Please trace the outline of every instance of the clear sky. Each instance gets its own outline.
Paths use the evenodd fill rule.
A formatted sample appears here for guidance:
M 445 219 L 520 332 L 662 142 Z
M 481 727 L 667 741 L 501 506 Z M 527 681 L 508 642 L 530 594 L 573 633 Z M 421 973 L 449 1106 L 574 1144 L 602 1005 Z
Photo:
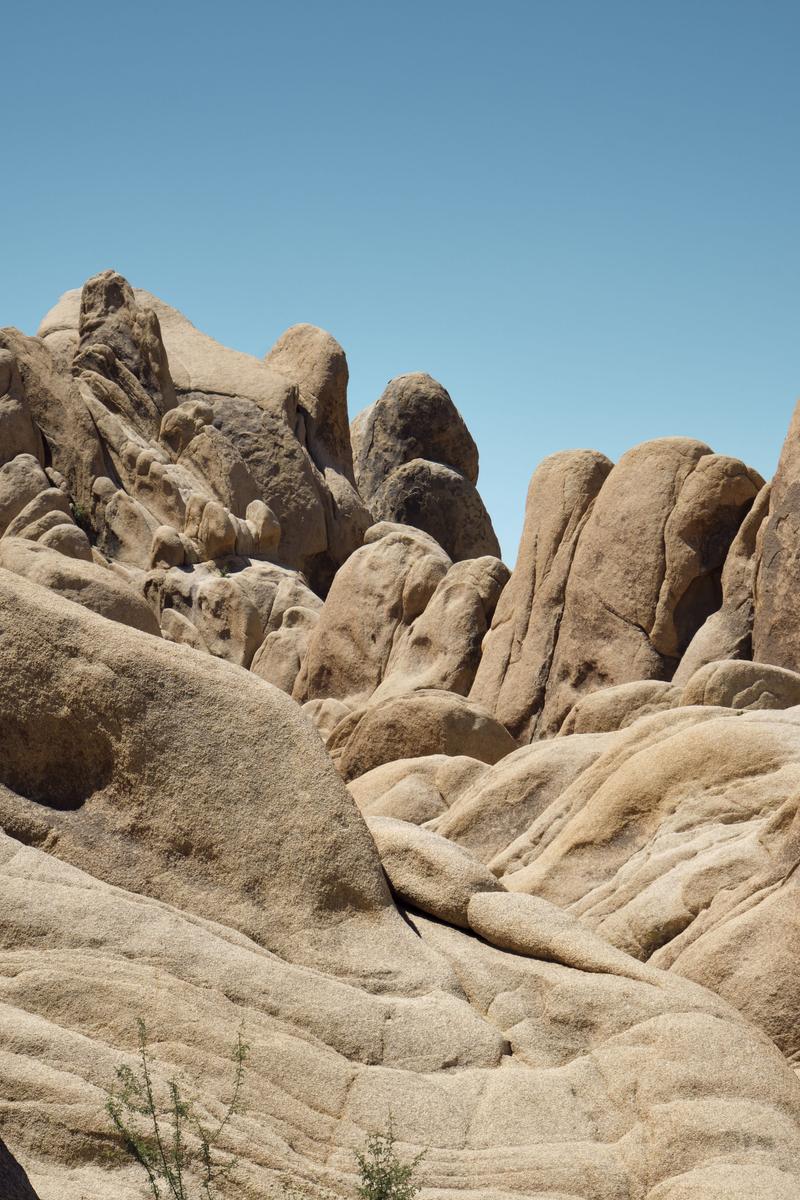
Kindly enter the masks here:
M 515 556 L 528 480 L 538 460 L 557 449 L 591 445 L 615 458 L 646 437 L 691 434 L 771 475 L 800 384 L 800 4 L 795 0 L 492 0 L 282 0 L 172 0 L 62 4 L 8 4 L 3 12 L 0 322 L 32 331 L 59 294 L 109 265 L 183 310 L 198 326 L 229 345 L 261 355 L 290 324 L 307 320 L 332 331 L 349 354 L 352 415 L 378 396 L 392 375 L 427 370 L 448 387 L 480 446 L 482 491 L 509 561 Z

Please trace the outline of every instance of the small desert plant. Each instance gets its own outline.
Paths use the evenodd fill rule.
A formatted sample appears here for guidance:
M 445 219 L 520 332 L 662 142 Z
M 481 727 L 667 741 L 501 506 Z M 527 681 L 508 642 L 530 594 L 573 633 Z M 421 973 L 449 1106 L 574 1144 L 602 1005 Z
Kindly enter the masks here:
M 412 1200 L 422 1190 L 415 1180 L 416 1170 L 426 1152 L 421 1152 L 409 1162 L 402 1162 L 395 1149 L 396 1140 L 390 1115 L 385 1131 L 381 1133 L 374 1132 L 368 1135 L 365 1150 L 354 1152 L 361 1179 L 356 1194 L 364 1200 Z M 334 1194 L 328 1191 L 311 1193 L 304 1185 L 285 1183 L 282 1189 L 282 1200 L 313 1200 L 336 1200 Z
M 78 527 L 88 534 L 92 534 L 92 527 L 90 514 L 83 504 L 77 501 L 71 501 L 70 506 L 73 518 Z
M 421 1190 L 414 1180 L 417 1167 L 426 1154 L 423 1150 L 409 1162 L 402 1162 L 395 1150 L 395 1139 L 391 1115 L 384 1133 L 369 1133 L 365 1150 L 355 1155 L 359 1170 L 360 1180 L 358 1195 L 364 1200 L 412 1200 Z
M 219 1122 L 213 1127 L 205 1127 L 196 1115 L 193 1102 L 184 1098 L 175 1080 L 167 1081 L 165 1098 L 159 1103 L 153 1084 L 145 1022 L 137 1021 L 140 1065 L 138 1072 L 125 1065 L 116 1068 L 117 1087 L 108 1091 L 106 1111 L 124 1149 L 145 1172 L 152 1200 L 190 1200 L 192 1194 L 188 1174 L 194 1168 L 200 1176 L 200 1195 L 206 1200 L 214 1200 L 219 1195 L 218 1186 L 229 1179 L 237 1163 L 236 1156 L 221 1156 L 217 1149 L 220 1139 L 233 1115 L 241 1110 L 241 1095 L 248 1050 L 240 1028 L 232 1053 L 234 1071 L 231 1098 Z

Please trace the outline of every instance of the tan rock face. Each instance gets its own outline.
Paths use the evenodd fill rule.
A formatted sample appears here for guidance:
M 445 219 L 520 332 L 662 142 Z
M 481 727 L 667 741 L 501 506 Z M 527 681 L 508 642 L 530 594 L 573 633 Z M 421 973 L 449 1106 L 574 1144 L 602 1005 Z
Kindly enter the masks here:
M 0 1050 L 3 1132 L 26 1161 L 42 1200 L 133 1200 L 140 1182 L 131 1167 L 111 1166 L 103 1155 L 103 1089 L 121 1058 L 133 1062 L 136 1017 L 144 1011 L 154 1031 L 153 1068 L 157 1084 L 177 1075 L 210 1117 L 228 1088 L 227 1037 L 244 1011 L 254 1067 L 247 1084 L 247 1112 L 231 1124 L 233 1144 L 242 1155 L 236 1184 L 245 1200 L 267 1195 L 279 1171 L 353 1191 L 351 1150 L 392 1112 L 401 1148 L 428 1147 L 425 1182 L 444 1196 L 479 1190 L 493 1200 L 524 1190 L 578 1195 L 588 1174 L 596 1195 L 634 1199 L 645 1180 L 666 1194 L 700 1163 L 709 1187 L 720 1189 L 738 1172 L 732 1196 L 745 1200 L 755 1169 L 779 1197 L 797 1187 L 800 1099 L 796 1078 L 769 1041 L 718 998 L 678 976 L 641 965 L 544 901 L 503 895 L 495 878 L 462 848 L 405 822 L 376 822 L 384 862 L 398 891 L 438 913 L 438 922 L 403 921 L 390 899 L 373 841 L 317 738 L 288 698 L 238 668 L 110 622 L 12 574 L 0 573 L 0 726 L 3 736 L 0 959 Z M 640 1102 L 628 1103 L 631 1073 L 638 1079 Z M 483 941 L 442 921 L 464 921 Z M 706 1123 L 698 1131 L 697 1096 L 702 1096 Z
M 795 600 L 800 569 L 797 562 L 797 546 L 800 527 L 800 405 L 795 410 L 783 447 L 769 498 L 769 510 L 760 532 L 758 562 L 755 585 L 755 614 L 753 634 L 753 655 L 757 660 L 795 671 L 800 670 L 800 630 L 795 613 Z
M 681 701 L 682 705 L 705 704 L 745 710 L 770 709 L 784 709 L 800 704 L 800 674 L 764 664 L 740 661 L 724 661 L 707 664 L 694 673 L 683 688 Z
M 515 570 L 497 605 L 471 695 L 490 709 L 516 736 L 529 740 L 542 708 L 564 611 L 566 588 L 579 537 L 612 464 L 605 456 L 591 451 L 574 451 L 553 455 L 541 464 L 531 480 L 527 497 L 523 532 Z
M 572 703 L 585 692 L 642 678 L 669 679 L 694 632 L 720 603 L 719 578 L 728 548 L 757 493 L 761 482 L 739 461 L 712 454 L 706 446 L 688 439 L 665 439 L 640 446 L 625 455 L 603 486 L 578 546 L 569 579 L 559 641 L 538 728 L 543 732 L 557 730 Z
M 557 906 L 532 895 L 510 894 L 501 888 L 476 889 L 469 901 L 466 914 L 469 927 L 490 944 L 523 956 L 541 960 L 555 962 L 584 971 L 646 980 L 648 976 L 629 956 L 615 949 L 604 939 L 592 933 L 578 920 L 570 916 Z
M 509 577 L 508 569 L 498 558 L 487 557 L 454 563 L 440 581 L 423 611 L 394 642 L 381 683 L 372 696 L 375 701 L 414 690 L 437 688 L 463 695 L 468 693 L 480 661 L 481 645 L 499 597 Z
M 551 572 L 556 599 L 546 606 L 549 618 L 534 624 L 533 640 L 523 673 L 501 665 L 522 660 L 525 641 L 500 628 L 497 651 L 487 644 L 488 663 L 476 680 L 474 695 L 492 703 L 497 714 L 508 712 L 509 727 L 529 737 L 556 733 L 573 705 L 587 692 L 642 679 L 669 680 L 690 639 L 720 602 L 720 577 L 727 550 L 763 482 L 740 461 L 713 454 L 706 445 L 674 437 L 644 444 L 627 453 L 604 480 L 601 465 L 583 457 L 550 462 L 540 481 L 535 476 L 531 494 L 553 491 L 563 478 L 577 474 L 578 513 L 586 513 L 585 526 L 579 529 L 567 572 Z M 526 532 L 532 546 L 521 554 L 522 571 L 537 573 L 538 526 L 534 516 Z M 504 690 L 509 697 L 510 709 L 503 708 Z
M 160 633 L 158 622 L 152 610 L 141 596 L 108 568 L 96 566 L 93 562 L 81 561 L 42 544 L 15 537 L 3 537 L 0 541 L 0 568 L 14 573 L 65 597 L 106 618 L 159 637 Z
M 684 949 L 692 977 L 713 987 L 765 1030 L 791 1058 L 800 1054 L 796 1021 L 787 1014 L 800 1004 L 797 982 L 800 942 L 792 913 L 796 898 L 795 876 L 800 732 L 796 711 L 739 713 L 726 708 L 680 708 L 648 717 L 612 737 L 611 745 L 491 865 L 509 890 L 538 895 L 566 908 L 613 944 L 643 960 L 680 971 Z M 703 944 L 705 938 L 714 962 L 705 975 Z M 769 983 L 747 989 L 760 972 Z
M 16 378 L 28 411 L 40 434 L 54 468 L 64 477 L 69 492 L 75 502 L 88 512 L 91 502 L 91 490 L 94 479 L 104 473 L 102 447 L 97 431 L 76 384 L 68 372 L 60 368 L 46 345 L 36 338 L 29 338 L 13 329 L 0 330 L 0 350 L 13 355 Z M 6 459 L 8 444 L 4 436 L 0 441 L 0 458 Z M 31 449 L 31 453 L 43 462 L 39 451 Z
M 400 623 L 407 626 L 421 614 L 451 565 L 448 556 L 432 539 L 416 531 L 381 524 L 369 530 L 363 547 L 353 554 L 337 576 L 324 607 L 319 624 L 311 638 L 302 673 L 294 693 L 298 701 L 329 697 L 353 703 L 367 702 L 382 681 Z
M 418 373 L 400 376 L 390 382 L 379 400 L 360 414 L 353 423 L 354 462 L 357 481 L 362 494 L 369 501 L 390 474 L 399 467 L 415 459 L 436 462 L 456 470 L 474 485 L 478 477 L 478 450 L 462 418 L 445 389 L 429 375 Z
M 437 832 L 466 848 L 482 862 L 489 864 L 525 829 L 529 827 L 609 746 L 609 737 L 584 735 L 562 740 L 552 740 L 521 748 L 506 756 L 490 771 L 482 772 L 469 789 L 460 796 L 433 826 Z
M 755 603 L 755 587 L 760 558 L 760 537 L 769 508 L 771 487 L 767 483 L 758 494 L 730 547 L 721 576 L 722 602 L 720 609 L 711 614 L 692 639 L 673 678 L 673 682 L 682 685 L 703 665 L 723 659 L 746 659 L 751 657 Z
M 327 747 L 343 778 L 348 781 L 384 763 L 403 758 L 436 754 L 470 757 L 493 764 L 517 748 L 517 744 L 504 727 L 479 706 L 463 697 L 446 691 L 422 690 L 381 701 L 353 711 L 336 725 L 327 743 Z
M 91 562 L 91 545 L 85 532 L 74 521 L 81 511 L 80 500 L 71 500 L 70 486 L 75 497 L 86 496 L 91 480 L 91 469 L 98 461 L 94 451 L 98 444 L 93 428 L 79 448 L 77 442 L 91 419 L 73 390 L 60 382 L 48 352 L 41 344 L 12 330 L 0 331 L 0 539 L 25 539 L 68 557 Z M 52 445 L 50 438 L 64 432 L 63 444 Z
M 120 1061 L 135 1064 L 135 1015 L 145 1009 L 151 1024 L 155 1084 L 176 1077 L 200 1102 L 200 1116 L 211 1121 L 228 1095 L 230 1039 L 243 1013 L 252 1062 L 245 1082 L 246 1113 L 234 1118 L 230 1142 L 241 1156 L 235 1187 L 244 1200 L 257 1200 L 277 1189 L 278 1172 L 354 1195 L 352 1150 L 391 1113 L 403 1154 L 427 1147 L 423 1180 L 437 1198 L 581 1195 L 588 1179 L 597 1198 L 633 1200 L 645 1187 L 671 1197 L 683 1195 L 687 1174 L 701 1173 L 706 1195 L 744 1200 L 758 1194 L 789 1200 L 798 1182 L 798 1085 L 792 1072 L 768 1040 L 719 999 L 687 981 L 620 956 L 623 970 L 575 970 L 554 958 L 587 953 L 574 921 L 563 930 L 543 904 L 537 911 L 538 937 L 548 936 L 554 961 L 505 952 L 446 925 L 413 918 L 430 954 L 459 974 L 455 993 L 380 994 L 272 955 L 230 928 L 105 883 L 39 851 L 0 835 L 1 942 L 0 1107 L 5 1137 L 25 1161 L 41 1200 L 137 1200 L 142 1183 L 134 1169 L 109 1163 L 104 1151 L 103 1091 Z M 630 1078 L 637 1079 L 637 1105 L 630 1105 Z
M 442 689 L 462 694 L 469 690 L 480 659 L 481 643 L 509 571 L 498 559 L 488 557 L 454 564 L 432 538 L 418 530 L 385 523 L 372 527 L 361 547 L 339 572 L 309 639 L 303 667 L 293 691 L 297 700 L 336 698 L 353 706 L 427 688 Z
M 32 416 L 24 392 L 15 355 L 11 349 L 0 349 L 0 453 L 4 462 L 12 459 L 20 453 L 42 460 L 43 456 L 43 446 L 41 436 Z
M 312 325 L 303 324 L 292 327 L 281 336 L 266 356 L 265 362 L 290 381 L 297 388 L 300 408 L 306 425 L 306 443 L 318 468 L 332 467 L 353 483 L 353 467 L 347 405 L 348 366 L 344 350 L 330 334 Z
M 366 979 L 370 930 L 386 924 L 382 940 L 388 948 L 393 927 L 412 959 L 419 958 L 418 944 L 393 911 L 371 838 L 315 734 L 289 699 L 254 676 L 208 656 L 127 629 L 7 572 L 0 572 L 0 669 L 5 680 L 0 710 L 4 749 L 0 780 L 11 792 L 2 793 L 2 825 L 12 836 L 47 844 L 55 854 L 99 876 L 238 927 L 263 945 L 309 962 L 326 960 L 328 936 L 341 966 L 351 954 L 351 968 Z M 393 968 L 376 962 L 378 986 L 386 986 Z M 269 868 L 265 869 L 264 838 L 277 848 Z M 308 830 L 319 827 L 318 857 L 308 840 Z M 295 886 L 284 876 L 291 860 Z M 284 905 L 288 920 L 275 916 Z M 287 818 L 295 832 L 280 828 Z
M 289 691 L 299 663 L 279 665 L 280 650 L 273 641 L 265 647 L 266 638 L 278 634 L 287 621 L 281 640 L 288 652 L 293 618 L 288 617 L 288 611 L 299 608 L 315 617 L 322 604 L 297 573 L 273 564 L 235 556 L 226 558 L 221 564 L 201 563 L 190 571 L 177 567 L 166 568 L 160 563 L 144 578 L 144 591 L 160 622 L 164 636 L 184 642 L 184 637 L 175 637 L 175 616 L 189 623 L 199 644 L 207 652 L 240 666 L 251 667 L 258 653 L 260 666 L 257 674 L 269 679 L 269 658 L 276 656 L 275 677 L 269 681 Z
M 250 669 L 263 679 L 291 695 L 303 662 L 313 630 L 319 619 L 318 606 L 295 605 L 286 609 L 282 614 L 279 627 L 266 634 L 251 662 Z
M 420 1177 L 429 1200 L 795 1200 L 800 1190 L 800 884 L 800 674 L 794 661 L 795 426 L 772 491 L 745 464 L 678 437 L 637 446 L 616 464 L 588 449 L 546 458 L 532 477 L 518 562 L 510 579 L 476 488 L 478 451 L 448 394 L 427 375 L 402 376 L 347 429 L 347 357 L 329 333 L 306 324 L 289 328 L 263 360 L 223 348 L 162 302 L 107 271 L 56 305 L 36 338 L 0 330 L 0 1126 L 0 1200 L 136 1200 L 142 1193 L 136 1166 L 112 1155 L 103 1098 L 121 1060 L 134 1064 L 137 1017 L 149 1022 L 156 1089 L 175 1077 L 209 1123 L 225 1110 L 231 1040 L 241 1026 L 252 1053 L 244 1106 L 227 1127 L 241 1200 L 278 1196 L 283 1171 L 315 1193 L 356 1194 L 353 1151 L 391 1116 L 403 1155 L 426 1149 Z
M 445 548 L 455 561 L 488 555 L 499 557 L 500 547 L 484 505 L 475 487 L 458 472 L 441 464 L 415 459 L 392 471 L 370 501 L 370 509 L 375 520 L 397 522 L 424 530 Z
M 89 280 L 82 290 L 78 328 L 79 342 L 72 368 L 103 404 L 113 404 L 143 436 L 157 435 L 162 415 L 175 406 L 176 396 L 157 316 L 154 310 L 138 303 L 130 285 L 123 277 L 109 270 Z
M 387 816 L 419 824 L 433 821 L 458 801 L 489 768 L 487 764 L 466 756 L 453 756 L 437 754 L 393 761 L 379 766 L 350 782 L 347 787 L 364 816 Z
M 80 375 L 81 390 L 127 492 L 156 515 L 155 525 L 168 524 L 182 532 L 186 505 L 193 491 L 222 503 L 238 517 L 255 497 L 271 507 L 283 532 L 278 559 L 288 567 L 301 570 L 318 590 L 326 591 L 336 569 L 359 544 L 371 518 L 353 486 L 346 421 L 346 367 L 341 350 L 324 332 L 307 325 L 284 334 L 277 359 L 264 362 L 224 347 L 194 328 L 184 316 L 145 291 L 132 289 L 120 276 L 108 271 L 87 284 L 82 293 L 67 293 L 41 324 L 40 335 L 54 357 Z M 187 440 L 172 412 L 175 406 L 207 409 L 205 419 Z M 145 534 L 127 556 L 146 568 L 151 542 Z M 149 459 L 127 468 L 131 445 L 149 453 Z M 108 550 L 114 555 L 116 529 L 111 530 Z M 164 417 L 163 445 L 157 442 Z M 97 521 L 103 535 L 102 511 Z
M 410 374 L 393 379 L 377 402 L 357 416 L 351 427 L 355 476 L 358 487 L 376 520 L 408 524 L 429 533 L 454 560 L 501 555 L 490 518 L 475 488 L 478 475 L 478 453 L 474 441 L 445 388 L 426 374 Z
M 366 822 L 375 841 L 382 865 L 394 892 L 404 903 L 458 927 L 469 928 L 468 907 L 473 897 L 479 893 L 503 891 L 502 885 L 488 869 L 469 853 L 449 840 L 409 822 L 383 816 L 371 816 Z
M 569 712 L 559 730 L 559 737 L 579 733 L 605 733 L 627 727 L 639 718 L 677 706 L 682 703 L 683 689 L 677 685 L 655 680 L 640 680 L 592 692 L 578 700 Z

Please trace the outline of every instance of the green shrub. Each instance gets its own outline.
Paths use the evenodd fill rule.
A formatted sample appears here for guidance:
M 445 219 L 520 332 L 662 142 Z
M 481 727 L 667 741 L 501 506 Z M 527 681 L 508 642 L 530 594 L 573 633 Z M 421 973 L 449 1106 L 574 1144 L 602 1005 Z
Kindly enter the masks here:
M 221 1156 L 216 1148 L 233 1114 L 241 1110 L 241 1095 L 248 1050 L 240 1028 L 232 1054 L 234 1069 L 231 1098 L 222 1117 L 215 1127 L 205 1127 L 196 1115 L 193 1102 L 184 1099 L 175 1080 L 167 1081 L 166 1096 L 159 1101 L 153 1084 L 145 1022 L 137 1021 L 140 1065 L 138 1072 L 125 1065 L 116 1068 L 117 1086 L 107 1093 L 106 1110 L 123 1148 L 145 1172 L 152 1200 L 192 1200 L 186 1175 L 196 1167 L 200 1176 L 200 1195 L 206 1200 L 214 1200 L 219 1195 L 218 1186 L 229 1179 L 237 1163 L 236 1156 Z
M 90 536 L 93 532 L 90 514 L 86 508 L 78 501 L 71 501 L 70 506 L 73 518 L 77 526 Z
M 370 1133 L 365 1150 L 355 1154 L 359 1169 L 360 1183 L 357 1194 L 365 1200 L 412 1200 L 421 1190 L 414 1180 L 417 1168 L 424 1156 L 424 1150 L 409 1162 L 403 1162 L 396 1153 L 392 1121 L 390 1116 L 385 1133 Z
M 365 1150 L 355 1152 L 360 1181 L 356 1194 L 364 1200 L 412 1200 L 422 1190 L 415 1180 L 417 1168 L 425 1155 L 424 1150 L 409 1162 L 404 1162 L 398 1155 L 395 1149 L 396 1142 L 391 1116 L 384 1133 L 374 1132 L 368 1135 Z M 304 1185 L 286 1183 L 282 1190 L 282 1200 L 337 1200 L 336 1196 L 328 1190 L 312 1192 Z
M 123 1150 L 143 1169 L 152 1200 L 192 1200 L 193 1195 L 188 1177 L 193 1172 L 200 1174 L 200 1196 L 205 1200 L 215 1200 L 223 1194 L 217 1189 L 229 1181 L 238 1161 L 235 1156 L 222 1156 L 217 1149 L 224 1131 L 234 1114 L 242 1111 L 241 1097 L 248 1051 L 240 1029 L 231 1055 L 234 1067 L 231 1098 L 220 1121 L 213 1128 L 204 1126 L 196 1115 L 194 1102 L 184 1098 L 176 1081 L 169 1080 L 160 1101 L 153 1083 L 146 1025 L 140 1018 L 138 1024 L 139 1066 L 138 1072 L 123 1064 L 116 1069 L 117 1086 L 107 1092 L 106 1111 Z M 364 1151 L 355 1152 L 360 1181 L 356 1192 L 362 1200 L 412 1200 L 421 1190 L 414 1177 L 425 1151 L 406 1163 L 398 1157 L 391 1116 L 384 1133 L 369 1133 Z M 313 1193 L 304 1185 L 288 1182 L 282 1188 L 283 1200 L 312 1200 Z M 338 1200 L 330 1191 L 317 1192 L 314 1200 Z

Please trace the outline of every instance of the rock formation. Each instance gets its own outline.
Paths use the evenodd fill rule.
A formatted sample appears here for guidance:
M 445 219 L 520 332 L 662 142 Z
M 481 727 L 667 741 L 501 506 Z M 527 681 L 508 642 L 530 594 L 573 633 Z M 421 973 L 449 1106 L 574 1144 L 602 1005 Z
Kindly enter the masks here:
M 411 373 L 392 380 L 380 398 L 356 418 L 351 428 L 356 482 L 376 521 L 402 522 L 430 533 L 455 561 L 487 555 L 499 557 L 499 545 L 489 516 L 475 488 L 478 475 L 478 449 L 446 390 L 428 375 Z
M 557 732 L 572 706 L 587 692 L 644 679 L 670 680 L 696 631 L 721 604 L 721 574 L 729 548 L 764 481 L 741 461 L 714 454 L 707 446 L 683 437 L 645 443 L 628 452 L 615 467 L 594 453 L 576 452 L 546 460 L 532 480 L 518 566 L 508 599 L 499 605 L 473 692 L 519 737 L 548 736 Z
M 796 1200 L 800 1186 L 800 620 L 793 600 L 800 489 L 794 424 L 771 487 L 742 462 L 680 436 L 636 446 L 616 464 L 588 449 L 552 455 L 533 472 L 517 566 L 509 574 L 476 487 L 478 450 L 446 390 L 425 374 L 401 376 L 349 426 L 346 353 L 330 334 L 307 324 L 291 327 L 262 359 L 223 348 L 162 302 L 108 270 L 58 302 L 36 336 L 0 333 L 0 1200 L 136 1200 L 144 1180 L 111 1129 L 103 1102 L 119 1064 L 135 1065 L 138 1017 L 148 1022 L 155 1089 L 176 1080 L 209 1124 L 226 1110 L 230 1043 L 240 1027 L 251 1049 L 242 1110 L 226 1126 L 227 1149 L 239 1157 L 230 1192 L 247 1200 L 282 1196 L 282 1185 L 356 1196 L 355 1152 L 391 1118 L 403 1157 L 423 1151 L 421 1200 Z
M 526 735 L 541 710 L 563 618 L 567 584 L 579 538 L 613 464 L 603 455 L 589 451 L 557 453 L 544 461 L 533 474 L 527 496 L 524 526 L 515 570 L 495 612 L 490 636 L 486 640 L 472 695 L 487 704 L 514 733 Z
M 127 541 L 128 560 L 147 569 L 155 527 L 167 525 L 196 545 L 200 560 L 275 551 L 276 538 L 270 533 L 265 546 L 259 525 L 251 532 L 240 527 L 249 503 L 257 498 L 268 505 L 280 530 L 280 562 L 304 573 L 314 587 L 326 589 L 336 569 L 359 544 L 370 518 L 352 484 L 352 464 L 346 432 L 346 362 L 332 381 L 330 358 L 344 355 L 330 336 L 306 326 L 287 332 L 264 362 L 225 348 L 195 329 L 181 314 L 145 292 L 136 291 L 109 271 L 77 293 L 67 293 L 44 320 L 39 332 L 45 346 L 56 348 L 63 359 L 74 345 L 71 365 L 113 464 L 112 482 L 127 495 L 121 515 L 95 485 L 95 519 L 101 544 L 115 537 Z M 103 340 L 124 339 L 129 358 L 137 338 L 168 375 L 163 394 L 154 366 L 140 367 L 140 382 Z M 204 501 L 223 505 L 207 543 L 202 520 Z M 123 402 L 121 390 L 111 393 L 115 374 L 125 382 L 133 398 Z M 179 564 L 195 556 L 190 544 Z M 103 322 L 106 309 L 114 320 Z
M 759 660 L 793 670 L 800 670 L 800 638 L 794 615 L 794 599 L 800 574 L 797 555 L 798 536 L 800 532 L 798 499 L 800 486 L 800 403 L 794 412 L 768 499 L 768 509 L 760 531 L 755 579 L 755 622 L 753 632 L 753 652 Z

